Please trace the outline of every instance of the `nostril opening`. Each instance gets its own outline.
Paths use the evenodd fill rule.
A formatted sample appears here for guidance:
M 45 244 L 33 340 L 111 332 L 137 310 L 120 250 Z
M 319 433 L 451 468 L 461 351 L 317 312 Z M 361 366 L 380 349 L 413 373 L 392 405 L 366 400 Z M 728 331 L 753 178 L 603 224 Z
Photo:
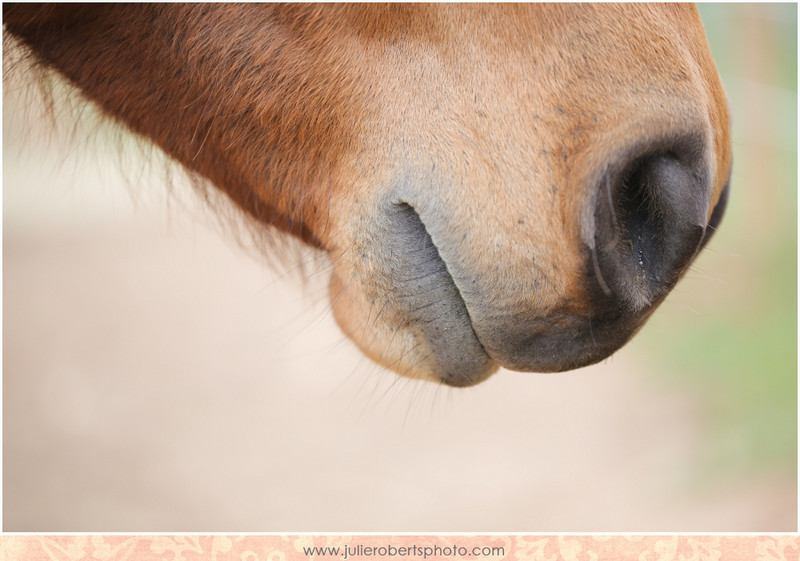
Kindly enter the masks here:
M 595 241 L 599 266 L 598 282 L 609 287 L 615 298 L 623 301 L 635 311 L 645 308 L 673 285 L 695 254 L 703 237 L 709 194 L 706 182 L 686 166 L 674 152 L 660 152 L 635 158 L 614 180 L 606 178 L 606 196 L 597 196 Z
M 664 159 L 672 157 L 667 155 L 654 158 L 647 158 L 637 161 L 623 174 L 614 200 L 616 216 L 621 229 L 617 236 L 628 244 L 637 265 L 652 279 L 661 278 L 663 261 L 662 257 L 666 226 L 665 221 L 668 217 L 669 211 L 659 193 L 660 185 L 659 169 L 665 166 Z

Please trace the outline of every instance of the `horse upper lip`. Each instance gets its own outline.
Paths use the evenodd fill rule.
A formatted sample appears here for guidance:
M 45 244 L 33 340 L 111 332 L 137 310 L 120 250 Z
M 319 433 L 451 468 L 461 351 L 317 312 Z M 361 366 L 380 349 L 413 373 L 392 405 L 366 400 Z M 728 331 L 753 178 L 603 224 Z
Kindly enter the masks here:
M 622 343 L 632 331 L 625 322 L 615 322 L 621 329 L 613 329 L 608 333 L 593 333 L 589 326 L 591 321 L 580 317 L 568 309 L 551 308 L 546 311 L 522 307 L 518 310 L 490 308 L 480 289 L 464 293 L 448 267 L 448 263 L 416 209 L 407 203 L 400 203 L 392 210 L 390 223 L 395 241 L 401 240 L 402 251 L 396 251 L 392 264 L 399 272 L 394 278 L 394 291 L 405 296 L 395 299 L 395 305 L 402 307 L 404 315 L 410 318 L 418 336 L 430 346 L 432 366 L 440 380 L 448 384 L 460 386 L 471 385 L 484 379 L 501 365 L 514 370 L 552 372 L 582 367 L 606 357 Z M 459 277 L 463 283 L 470 270 L 461 268 Z M 443 225 L 430 219 L 435 231 Z M 445 245 L 444 254 L 453 254 L 452 248 Z

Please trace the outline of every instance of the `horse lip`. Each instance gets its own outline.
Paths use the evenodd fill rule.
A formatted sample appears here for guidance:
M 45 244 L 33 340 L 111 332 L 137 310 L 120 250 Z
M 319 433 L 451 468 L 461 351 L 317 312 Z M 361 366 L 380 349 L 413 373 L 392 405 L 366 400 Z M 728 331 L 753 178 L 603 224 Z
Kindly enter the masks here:
M 435 376 L 444 384 L 460 387 L 474 385 L 490 376 L 499 366 L 486 351 L 474 328 L 467 305 L 428 229 L 414 207 L 410 203 L 395 201 L 386 212 L 388 230 L 383 238 L 389 247 L 383 247 L 381 252 L 393 255 L 390 265 L 398 274 L 393 279 L 396 306 L 402 309 L 408 320 L 407 324 L 431 351 L 427 358 Z
M 650 312 L 629 317 L 583 317 L 572 304 L 562 309 L 551 309 L 546 315 L 538 315 L 532 310 L 517 314 L 486 307 L 478 292 L 468 290 L 465 295 L 448 268 L 447 255 L 453 256 L 452 248 L 445 243 L 442 250 L 435 244 L 433 235 L 414 206 L 397 200 L 383 209 L 383 219 L 376 226 L 374 251 L 384 257 L 380 269 L 392 272 L 390 289 L 392 310 L 414 334 L 416 340 L 424 349 L 420 365 L 428 377 L 447 385 L 461 387 L 474 385 L 486 379 L 501 366 L 512 370 L 542 372 L 559 372 L 583 367 L 604 360 L 619 348 L 636 332 Z M 435 235 L 443 236 L 441 230 L 444 224 L 424 214 Z M 590 325 L 593 320 L 597 322 L 593 331 Z M 615 310 L 606 310 L 607 314 L 614 315 Z M 460 274 L 463 283 L 467 276 Z

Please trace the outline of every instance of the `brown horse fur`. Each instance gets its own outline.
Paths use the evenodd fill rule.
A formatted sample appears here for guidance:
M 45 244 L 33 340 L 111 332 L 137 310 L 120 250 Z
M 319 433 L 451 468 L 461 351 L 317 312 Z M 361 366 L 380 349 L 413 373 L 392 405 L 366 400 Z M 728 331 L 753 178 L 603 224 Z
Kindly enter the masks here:
M 107 115 L 152 141 L 189 170 L 208 179 L 253 219 L 325 251 L 332 257 L 331 304 L 340 326 L 369 357 L 401 373 L 461 386 L 477 383 L 499 367 L 554 372 L 600 361 L 628 341 L 679 278 L 718 223 L 724 208 L 731 165 L 728 107 L 696 8 L 689 5 L 456 5 L 64 4 L 60 5 L 4 5 L 4 28 L 30 49 L 43 65 L 56 69 Z

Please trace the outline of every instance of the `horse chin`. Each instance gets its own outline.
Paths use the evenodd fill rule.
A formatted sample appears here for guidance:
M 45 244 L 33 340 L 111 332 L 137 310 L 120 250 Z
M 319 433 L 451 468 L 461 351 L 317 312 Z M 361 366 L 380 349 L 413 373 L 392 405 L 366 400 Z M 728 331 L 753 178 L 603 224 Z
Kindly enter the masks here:
M 379 299 L 373 296 L 384 288 L 372 283 L 380 274 L 366 280 L 353 275 L 346 282 L 337 272 L 331 276 L 330 295 L 334 316 L 342 330 L 373 361 L 404 376 L 459 387 L 471 386 L 485 380 L 502 366 L 510 370 L 544 373 L 559 372 L 581 368 L 604 360 L 627 342 L 644 322 L 643 318 L 616 318 L 610 321 L 555 314 L 539 318 L 527 317 L 499 316 L 490 329 L 483 325 L 487 346 L 477 336 L 462 299 L 451 291 L 452 279 L 434 274 L 424 276 L 432 283 L 424 290 L 411 289 L 402 279 L 403 269 L 394 269 L 400 280 L 393 291 L 394 295 Z M 411 318 L 398 323 L 397 317 Z
M 345 281 L 339 274 L 333 273 L 329 287 L 333 314 L 340 327 L 365 355 L 377 363 L 406 377 L 425 380 L 457 387 L 471 386 L 485 380 L 498 369 L 499 364 L 490 358 L 473 331 L 462 301 L 451 293 L 452 281 L 430 274 L 430 291 L 412 292 L 400 282 L 392 296 L 377 297 L 377 293 L 385 288 L 373 282 L 382 275 L 365 279 L 354 274 Z M 427 295 L 435 295 L 436 301 L 421 302 Z
M 472 386 L 485 380 L 501 367 L 522 372 L 555 373 L 581 368 L 604 360 L 625 344 L 640 328 L 647 317 L 586 318 L 556 313 L 542 317 L 499 316 L 489 328 L 485 322 L 481 332 L 486 344 L 478 337 L 461 297 L 451 292 L 452 279 L 434 274 L 426 275 L 431 283 L 426 289 L 412 291 L 402 280 L 396 285 L 392 296 L 377 298 L 375 293 L 385 288 L 373 282 L 380 274 L 367 279 L 352 274 L 346 281 L 335 272 L 330 281 L 330 298 L 335 319 L 346 335 L 373 361 L 404 376 L 459 387 Z M 398 277 L 403 277 L 403 269 L 394 269 Z M 409 318 L 398 323 L 397 317 Z

